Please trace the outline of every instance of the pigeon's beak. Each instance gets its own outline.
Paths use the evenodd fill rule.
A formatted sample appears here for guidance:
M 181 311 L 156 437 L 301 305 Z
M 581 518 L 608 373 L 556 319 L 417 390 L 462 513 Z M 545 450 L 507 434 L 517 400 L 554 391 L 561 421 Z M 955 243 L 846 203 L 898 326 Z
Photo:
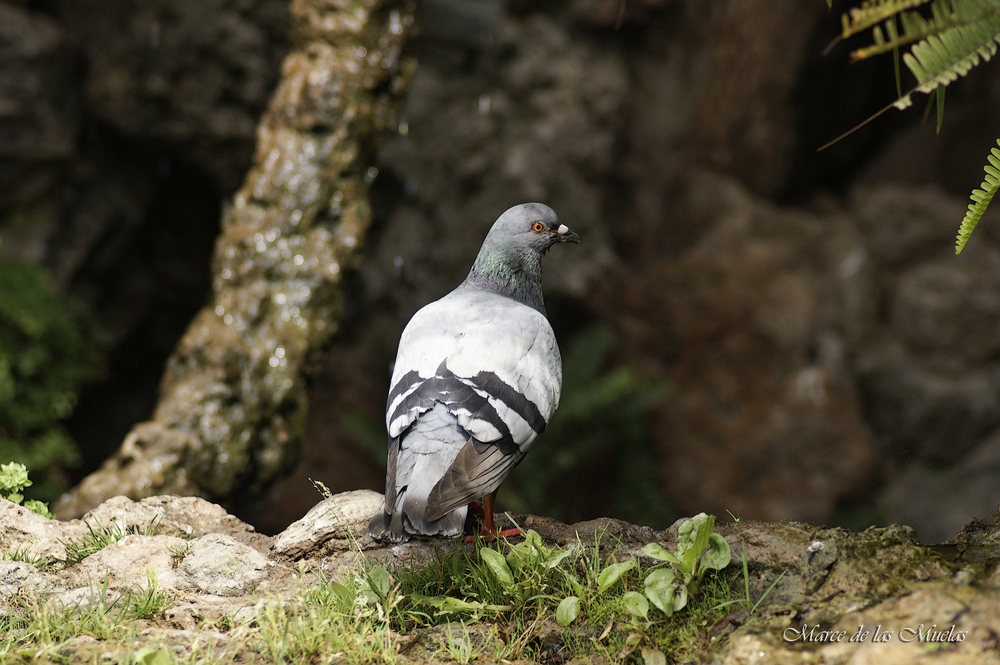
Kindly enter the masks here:
M 560 224 L 555 232 L 557 240 L 560 242 L 570 242 L 576 244 L 581 244 L 582 242 L 580 236 L 572 231 L 564 224 Z

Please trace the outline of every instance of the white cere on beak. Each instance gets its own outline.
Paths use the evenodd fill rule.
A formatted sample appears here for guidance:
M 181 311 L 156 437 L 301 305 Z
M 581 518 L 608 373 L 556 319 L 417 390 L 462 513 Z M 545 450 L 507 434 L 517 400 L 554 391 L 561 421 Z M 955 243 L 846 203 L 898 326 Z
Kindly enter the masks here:
M 570 232 L 570 229 L 564 224 L 560 224 L 556 232 L 560 235 L 564 235 Z

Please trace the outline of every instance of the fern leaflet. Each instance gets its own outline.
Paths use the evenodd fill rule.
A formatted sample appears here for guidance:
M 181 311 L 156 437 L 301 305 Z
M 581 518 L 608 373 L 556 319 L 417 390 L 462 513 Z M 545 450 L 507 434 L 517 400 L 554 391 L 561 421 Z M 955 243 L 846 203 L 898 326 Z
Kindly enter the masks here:
M 925 4 L 929 0 L 872 0 L 863 3 L 861 7 L 850 9 L 848 14 L 842 15 L 842 38 L 846 39 L 893 16 L 900 14 L 909 9 Z
M 995 147 L 991 149 L 991 153 L 988 157 L 988 163 L 985 167 L 985 178 L 979 189 L 974 189 L 970 197 L 972 201 L 969 205 L 968 210 L 961 224 L 956 242 L 956 254 L 960 254 L 985 211 L 1000 187 L 1000 147 Z M 1000 146 L 1000 139 L 996 142 Z

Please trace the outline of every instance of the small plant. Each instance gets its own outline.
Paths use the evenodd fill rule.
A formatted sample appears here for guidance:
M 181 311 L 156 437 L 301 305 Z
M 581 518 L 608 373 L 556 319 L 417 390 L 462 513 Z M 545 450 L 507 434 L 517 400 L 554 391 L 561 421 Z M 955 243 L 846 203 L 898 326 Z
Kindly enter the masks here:
M 137 525 L 126 526 L 117 522 L 112 522 L 108 525 L 85 523 L 88 529 L 89 534 L 79 539 L 72 539 L 68 542 L 63 543 L 67 552 L 66 561 L 71 564 L 79 563 L 87 557 L 124 538 L 129 535 L 155 535 L 157 525 L 155 520 L 145 527 L 141 527 Z
M 168 552 L 174 561 L 175 566 L 186 557 L 189 552 L 191 547 L 190 542 L 177 547 L 167 547 Z
M 358 593 L 354 595 L 353 611 L 357 618 L 374 618 L 380 622 L 387 623 L 402 600 L 400 593 L 400 586 L 388 571 L 381 567 L 373 567 L 359 573 L 357 580 Z M 347 598 L 346 594 L 341 590 L 339 598 Z M 350 588 L 338 585 L 344 589 Z M 330 584 L 339 584 L 335 582 Z
M 317 480 L 310 479 L 309 480 L 313 485 L 316 490 L 320 493 L 324 500 L 326 499 L 330 499 L 333 495 L 332 491 L 322 482 Z
M 45 570 L 55 567 L 59 562 L 59 560 L 51 556 L 31 554 L 29 546 L 23 546 L 23 547 L 10 550 L 0 550 L 0 560 L 25 562 L 40 570 Z
M 668 616 L 685 607 L 689 596 L 697 595 L 703 576 L 710 570 L 721 570 L 730 564 L 731 554 L 729 546 L 721 536 L 713 532 L 715 517 L 701 513 L 683 523 L 680 527 L 676 551 L 672 554 L 656 543 L 649 543 L 642 550 L 645 555 L 670 564 L 670 568 L 658 568 L 649 573 L 645 579 L 645 597 Z
M 8 464 L 0 465 L 0 496 L 18 505 L 23 503 L 24 507 L 49 519 L 53 518 L 47 504 L 36 500 L 30 500 L 24 501 L 23 490 L 33 484 L 28 477 L 28 471 L 25 465 L 13 462 Z
M 782 571 L 763 594 L 754 602 L 750 592 L 750 582 L 748 561 L 746 553 L 746 546 L 745 542 L 741 542 L 741 552 L 742 570 L 744 582 L 744 597 L 742 598 L 721 603 L 716 607 L 723 608 L 735 604 L 744 604 L 750 614 L 754 614 L 767 597 L 784 576 L 787 571 Z
M 461 629 L 452 624 L 448 624 L 445 629 L 445 650 L 449 658 L 457 662 L 461 665 L 466 665 L 471 662 L 475 654 L 475 646 L 469 631 L 466 626 L 459 624 Z
M 156 573 L 151 567 L 147 569 L 147 584 L 145 588 L 133 592 L 128 596 L 126 604 L 126 614 L 135 619 L 149 619 L 163 611 L 167 604 L 167 599 L 164 593 L 158 588 Z

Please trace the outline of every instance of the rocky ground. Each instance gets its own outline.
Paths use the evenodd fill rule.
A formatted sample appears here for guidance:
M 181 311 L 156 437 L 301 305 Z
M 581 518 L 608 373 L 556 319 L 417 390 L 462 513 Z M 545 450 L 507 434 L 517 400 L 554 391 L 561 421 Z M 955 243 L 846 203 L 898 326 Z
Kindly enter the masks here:
M 991 522 L 971 522 L 951 545 L 923 546 L 909 527 L 896 525 L 857 533 L 794 522 L 739 522 L 718 525 L 716 529 L 730 544 L 737 567 L 744 546 L 755 596 L 779 580 L 756 612 L 738 611 L 704 630 L 711 636 L 703 660 L 728 665 L 759 663 L 998 663 L 1000 652 L 1000 512 Z M 319 581 L 318 576 L 341 578 L 367 557 L 386 562 L 389 568 L 430 561 L 438 544 L 418 542 L 386 548 L 368 538 L 365 525 L 382 500 L 377 493 L 361 490 L 332 496 L 276 537 L 264 536 L 217 505 L 197 498 L 154 497 L 135 502 L 122 496 L 106 502 L 78 521 L 52 521 L 0 499 L 0 552 L 67 560 L 67 547 L 99 526 L 114 525 L 132 534 L 75 562 L 40 569 L 22 561 L 0 560 L 0 616 L 7 616 L 21 599 L 43 596 L 54 606 L 87 606 L 97 595 L 148 587 L 152 578 L 168 600 L 163 609 L 141 623 L 137 648 L 145 644 L 167 645 L 181 658 L 196 644 L 214 643 L 218 653 L 224 653 L 236 625 L 254 626 L 267 603 L 280 603 Z M 516 516 L 522 526 L 535 530 L 552 546 L 594 542 L 597 534 L 616 543 L 618 559 L 642 557 L 641 546 L 654 541 L 671 549 L 678 536 L 676 525 L 661 532 L 607 518 L 569 525 L 537 516 Z M 398 662 L 437 662 L 434 650 L 413 647 L 436 640 L 434 629 L 399 638 L 407 647 Z M 63 658 L 102 658 L 105 646 L 94 637 L 82 636 L 62 645 Z M 560 631 L 553 622 L 537 630 Z

